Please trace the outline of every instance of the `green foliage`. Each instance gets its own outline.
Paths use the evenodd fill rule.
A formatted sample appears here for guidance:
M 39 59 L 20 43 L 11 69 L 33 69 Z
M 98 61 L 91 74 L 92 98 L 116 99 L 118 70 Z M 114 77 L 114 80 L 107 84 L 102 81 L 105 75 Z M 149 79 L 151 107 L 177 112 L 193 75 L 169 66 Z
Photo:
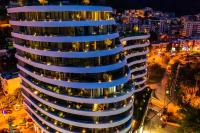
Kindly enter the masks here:
M 200 69 L 197 67 L 193 68 L 189 65 L 191 64 L 187 64 L 185 65 L 184 66 L 184 67 L 180 69 L 180 74 L 181 72 L 180 78 L 181 84 L 193 87 L 196 85 L 196 81 L 198 80 L 200 76 L 199 71 Z

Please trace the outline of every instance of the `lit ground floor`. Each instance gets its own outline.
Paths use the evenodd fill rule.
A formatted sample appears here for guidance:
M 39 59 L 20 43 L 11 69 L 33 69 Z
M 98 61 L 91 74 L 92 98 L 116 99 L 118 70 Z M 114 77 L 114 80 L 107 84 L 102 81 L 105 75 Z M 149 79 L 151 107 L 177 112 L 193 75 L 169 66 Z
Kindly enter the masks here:
M 23 133 L 34 133 L 34 127 L 32 122 L 29 122 L 30 119 L 26 113 L 24 109 L 19 110 L 21 111 L 13 111 L 13 113 L 11 114 L 5 114 L 7 115 L 0 114 L 0 130 L 9 130 L 10 127 L 8 123 L 8 119 L 11 118 L 12 120 L 12 127 L 13 131 L 19 131 Z

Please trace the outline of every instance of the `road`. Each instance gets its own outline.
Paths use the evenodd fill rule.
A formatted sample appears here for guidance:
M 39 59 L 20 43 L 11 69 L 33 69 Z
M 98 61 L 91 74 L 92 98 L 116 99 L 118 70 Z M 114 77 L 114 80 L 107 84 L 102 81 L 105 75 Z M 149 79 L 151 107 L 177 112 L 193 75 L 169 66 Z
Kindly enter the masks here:
M 172 123 L 167 123 L 166 127 L 165 128 L 161 128 L 162 121 L 159 119 L 162 117 L 158 116 L 158 112 L 161 112 L 165 106 L 167 107 L 167 111 L 170 112 L 172 112 L 175 117 L 179 117 L 177 110 L 181 109 L 179 107 L 173 103 L 171 103 L 169 98 L 167 97 L 166 96 L 165 91 L 166 93 L 166 88 L 168 77 L 167 73 L 166 73 L 163 78 L 161 82 L 162 83 L 153 84 L 149 85 L 151 88 L 155 90 L 155 97 L 157 98 L 152 98 L 151 101 L 151 103 L 149 107 L 150 108 L 155 111 L 153 111 L 149 110 L 148 114 L 148 118 L 151 120 L 145 124 L 143 133 L 176 133 L 177 125 L 178 124 Z
M 163 128 L 161 128 L 161 125 L 162 121 L 161 121 L 159 116 L 157 115 L 153 117 L 150 122 L 149 122 L 144 126 L 144 130 L 143 133 L 176 133 L 176 131 L 177 127 L 169 125 L 165 125 L 167 126 Z M 153 116 L 154 114 L 151 110 L 148 115 Z
M 161 83 L 154 84 L 150 85 L 149 86 L 155 90 L 155 97 L 157 98 L 153 98 L 151 101 L 152 105 L 154 105 L 158 107 L 160 107 L 160 109 L 161 109 L 167 105 L 167 111 L 172 113 L 176 116 L 178 116 L 177 111 L 181 108 L 175 104 L 171 102 L 171 100 L 167 97 L 165 91 L 166 93 L 167 82 L 168 78 L 168 74 L 166 73 L 163 78 L 161 82 Z M 157 108 L 156 109 L 157 111 Z
M 160 128 L 161 122 L 159 114 L 162 112 L 164 106 L 165 107 L 167 108 L 167 112 L 171 112 L 173 116 L 173 118 L 178 119 L 182 119 L 182 118 L 179 113 L 176 112 L 181 108 L 177 105 L 177 104 L 174 99 L 175 93 L 174 95 L 174 90 L 179 73 L 180 65 L 179 65 L 177 69 L 173 84 L 172 88 L 170 90 L 173 97 L 167 97 L 166 94 L 166 90 L 167 86 L 168 78 L 170 71 L 166 71 L 165 76 L 164 74 L 163 78 L 160 83 L 150 84 L 149 83 L 149 87 L 153 89 L 155 93 L 154 94 L 154 98 L 152 98 L 150 104 L 149 108 L 153 110 L 149 110 L 148 114 L 148 118 L 150 119 L 145 125 L 144 132 L 142 133 L 176 133 L 176 129 L 180 127 L 181 126 L 175 123 L 166 123 L 168 124 L 164 129 Z M 154 51 L 151 52 L 148 61 L 149 64 L 155 63 L 160 65 L 167 70 L 169 70 L 167 68 L 177 62 L 179 62 L 182 64 L 184 64 L 188 62 L 192 62 L 191 59 L 186 58 L 191 54 L 188 52 L 183 52 L 172 55 L 170 53 L 162 52 L 161 53 L 158 49 L 158 52 Z M 192 59 L 194 60 L 192 61 L 196 60 L 198 59 Z M 168 60 L 169 62 L 166 61 Z

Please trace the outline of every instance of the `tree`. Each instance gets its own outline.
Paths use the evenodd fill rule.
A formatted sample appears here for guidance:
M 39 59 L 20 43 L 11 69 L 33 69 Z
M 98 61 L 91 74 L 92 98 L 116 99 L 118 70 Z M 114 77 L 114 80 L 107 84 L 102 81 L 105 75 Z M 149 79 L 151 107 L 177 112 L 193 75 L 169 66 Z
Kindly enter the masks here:
M 156 32 L 150 31 L 150 40 L 149 38 L 150 42 L 153 42 L 158 41 L 158 34 L 157 36 Z
M 165 71 L 165 69 L 160 66 L 162 65 L 156 64 L 152 64 L 154 65 L 150 65 L 148 68 L 149 73 L 148 74 L 148 78 L 150 82 L 160 82 L 162 79 L 164 75 Z
M 38 0 L 40 4 L 44 5 L 48 3 L 48 0 Z
M 83 3 L 87 5 L 90 4 L 90 0 L 82 0 Z
M 182 127 L 178 129 L 178 132 L 183 133 L 199 133 L 200 129 L 200 109 L 192 108 L 193 107 L 188 107 L 185 109 L 180 111 L 181 114 L 182 112 L 183 116 L 183 120 L 182 120 L 179 122 L 181 126 Z
M 200 72 L 198 72 L 198 73 L 194 75 L 196 83 L 196 88 L 198 88 L 198 82 L 200 79 Z
M 170 43 L 168 44 L 167 45 L 166 49 L 168 52 L 171 51 L 172 47 L 172 43 Z
M 27 0 L 18 0 L 19 5 L 23 6 L 24 4 L 25 6 L 26 1 Z
M 23 98 L 22 94 L 21 93 L 21 88 L 18 88 L 13 95 L 8 95 L 1 97 L 0 102 L 0 109 L 5 108 L 13 108 L 14 106 L 14 105 L 18 104 L 22 104 Z

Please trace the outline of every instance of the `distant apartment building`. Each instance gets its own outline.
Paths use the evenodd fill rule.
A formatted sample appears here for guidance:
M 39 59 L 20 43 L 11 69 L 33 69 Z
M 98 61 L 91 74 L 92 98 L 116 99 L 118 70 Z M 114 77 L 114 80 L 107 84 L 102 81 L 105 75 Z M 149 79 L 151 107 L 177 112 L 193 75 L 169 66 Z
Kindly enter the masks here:
M 200 21 L 186 21 L 182 24 L 184 25 L 182 32 L 182 36 L 187 36 L 185 37 L 194 36 L 200 35 Z
M 170 13 L 164 13 L 159 11 L 155 11 L 151 8 L 147 7 L 142 9 L 138 9 L 124 10 L 126 11 L 122 14 L 120 14 L 121 16 L 117 18 L 119 20 L 127 26 L 127 24 L 132 27 L 138 27 L 138 31 L 141 32 L 147 32 L 153 31 L 157 33 L 163 33 L 168 31 L 169 29 L 169 23 L 171 18 L 174 18 L 174 14 Z
M 167 31 L 168 29 L 168 24 L 166 19 L 153 19 L 148 21 L 151 21 L 149 22 L 150 26 L 150 31 L 153 31 L 158 33 L 162 33 Z
M 17 89 L 19 89 L 21 86 L 21 78 L 19 77 L 17 72 L 13 73 L 4 73 L 0 74 L 0 79 L 2 88 L 5 95 L 13 95 Z
M 183 36 L 188 37 L 195 36 L 199 36 L 200 34 L 200 14 L 196 15 L 192 15 L 184 16 L 181 18 L 183 26 L 182 33 L 181 31 L 182 35 Z

